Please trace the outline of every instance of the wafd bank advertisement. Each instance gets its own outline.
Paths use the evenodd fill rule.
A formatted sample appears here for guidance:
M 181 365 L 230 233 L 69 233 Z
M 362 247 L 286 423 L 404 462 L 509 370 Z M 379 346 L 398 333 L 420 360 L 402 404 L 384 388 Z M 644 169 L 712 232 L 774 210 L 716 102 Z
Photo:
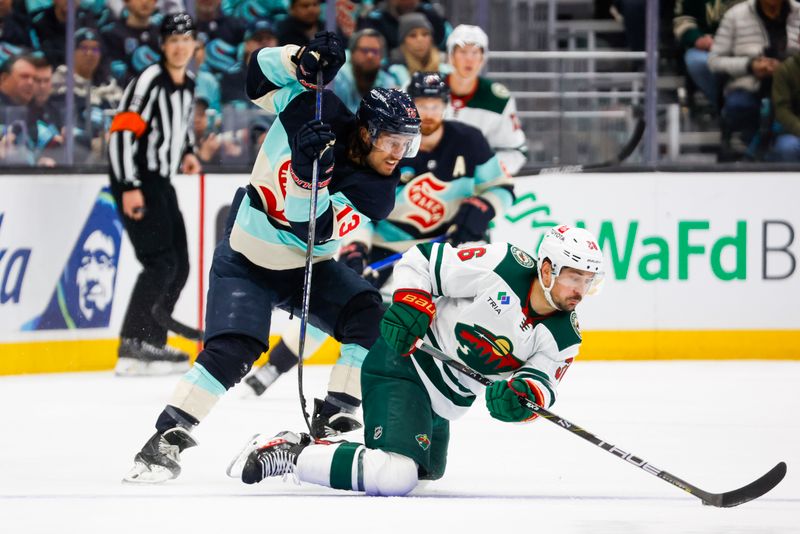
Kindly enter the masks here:
M 791 173 L 635 173 L 553 175 L 515 179 L 516 203 L 494 221 L 492 240 L 509 241 L 534 255 L 545 232 L 558 223 L 582 226 L 595 233 L 605 256 L 605 280 L 600 295 L 587 297 L 578 309 L 583 340 L 582 359 L 726 358 L 800 358 L 800 266 L 799 217 L 800 181 Z M 114 364 L 118 331 L 139 267 L 106 188 L 106 176 L 0 176 L 0 373 L 111 368 Z M 173 315 L 184 323 L 200 326 L 212 253 L 236 188 L 247 183 L 248 176 L 209 175 L 200 177 L 177 177 L 175 184 L 187 227 L 192 272 Z M 276 336 L 288 324 L 280 313 L 273 324 Z

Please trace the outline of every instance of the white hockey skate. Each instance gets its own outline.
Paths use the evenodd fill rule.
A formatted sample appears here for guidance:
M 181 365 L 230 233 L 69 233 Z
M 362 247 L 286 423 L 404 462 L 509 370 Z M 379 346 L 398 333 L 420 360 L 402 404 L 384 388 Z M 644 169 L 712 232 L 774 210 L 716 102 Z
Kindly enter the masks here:
M 122 338 L 118 352 L 118 359 L 115 369 L 116 376 L 158 376 L 172 374 L 183 373 L 189 370 L 189 355 L 170 346 L 158 347 L 147 342 L 126 338 Z
M 180 454 L 183 450 L 197 445 L 197 441 L 193 438 L 187 430 L 181 427 L 175 427 L 163 433 L 157 432 L 147 441 L 140 452 L 135 456 L 134 465 L 123 478 L 123 482 L 141 484 L 157 484 L 176 478 L 181 473 L 180 460 Z

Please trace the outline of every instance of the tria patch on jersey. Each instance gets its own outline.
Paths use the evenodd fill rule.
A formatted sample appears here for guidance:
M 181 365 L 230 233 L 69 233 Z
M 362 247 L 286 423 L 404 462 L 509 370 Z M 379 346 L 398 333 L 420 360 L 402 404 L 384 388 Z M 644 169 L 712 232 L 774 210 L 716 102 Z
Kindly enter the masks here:
M 501 372 L 513 371 L 522 366 L 523 362 L 517 359 L 513 354 L 514 347 L 510 340 L 503 336 L 497 336 L 485 328 L 475 324 L 470 326 L 462 323 L 457 323 L 455 329 L 455 336 L 459 346 L 458 354 L 462 361 L 475 370 L 485 374 L 495 374 Z
M 570 322 L 578 338 L 582 339 L 582 337 L 580 331 L 579 323 L 578 321 L 577 314 L 573 311 L 570 315 Z
M 517 262 L 522 266 L 526 268 L 531 268 L 534 266 L 534 262 L 533 258 L 526 253 L 520 249 L 512 245 L 511 250 L 512 255 Z

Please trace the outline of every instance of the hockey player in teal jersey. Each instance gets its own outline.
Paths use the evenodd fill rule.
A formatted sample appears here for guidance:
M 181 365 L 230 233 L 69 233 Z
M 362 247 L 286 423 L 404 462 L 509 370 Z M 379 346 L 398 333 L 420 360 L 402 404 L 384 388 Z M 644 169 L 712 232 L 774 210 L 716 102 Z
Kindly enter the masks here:
M 271 438 L 255 438 L 233 462 L 240 465 L 242 481 L 252 483 L 293 472 L 300 481 L 375 495 L 405 495 L 415 488 L 419 479 L 438 479 L 444 474 L 449 443 L 449 424 L 467 411 L 478 395 L 483 395 L 490 415 L 503 422 L 528 422 L 537 416 L 518 402 L 520 395 L 548 409 L 556 400 L 557 385 L 578 353 L 581 340 L 575 309 L 582 299 L 596 288 L 603 276 L 603 256 L 592 233 L 564 225 L 551 229 L 541 242 L 537 261 L 517 247 L 504 243 L 458 248 L 442 243 L 419 245 L 408 251 L 393 272 L 399 288 L 380 325 L 381 336 L 368 353 L 362 369 L 365 444 L 346 442 L 312 442 L 309 436 L 285 431 Z M 487 387 L 415 348 L 419 338 L 494 381 Z
M 322 120 L 315 120 L 315 92 L 318 71 L 327 85 L 344 62 L 344 51 L 338 36 L 322 31 L 305 47 L 261 48 L 250 62 L 246 93 L 255 104 L 277 114 L 255 162 L 249 185 L 236 192 L 224 236 L 216 247 L 209 277 L 204 347 L 193 367 L 181 378 L 169 402 L 156 421 L 156 431 L 134 458 L 134 466 L 124 478 L 126 482 L 160 483 L 180 475 L 180 452 L 197 444 L 190 432 L 210 411 L 222 395 L 244 377 L 256 359 L 267 349 L 271 312 L 275 307 L 298 314 L 302 302 L 306 244 L 308 239 L 312 175 L 315 159 L 319 162 L 318 198 L 313 252 L 314 272 L 310 290 L 309 322 L 342 343 L 343 362 L 332 371 L 327 397 L 315 407 L 314 421 L 324 420 L 349 405 L 354 410 L 360 403 L 360 364 L 379 335 L 379 323 L 383 310 L 379 292 L 351 270 L 332 259 L 340 240 L 363 224 L 386 217 L 393 208 L 400 159 L 414 154 L 419 144 L 419 117 L 411 99 L 401 91 L 377 88 L 367 93 L 355 117 L 331 91 L 321 89 Z
M 479 130 L 463 123 L 443 119 L 450 92 L 439 73 L 418 72 L 413 75 L 408 90 L 420 114 L 422 139 L 420 149 L 415 157 L 400 161 L 400 182 L 395 191 L 395 206 L 389 216 L 352 235 L 347 245 L 341 249 L 339 260 L 361 275 L 367 264 L 379 261 L 399 252 L 404 252 L 417 244 L 444 238 L 453 246 L 485 239 L 489 224 L 496 215 L 505 211 L 513 202 L 513 182 Z M 281 375 L 296 365 L 299 336 L 290 330 L 272 350 L 269 362 L 244 381 L 259 396 Z M 390 267 L 367 277 L 378 287 L 382 287 L 392 272 Z M 309 355 L 323 342 L 324 338 L 313 331 L 306 341 Z M 342 419 L 335 432 L 355 427 L 351 421 Z

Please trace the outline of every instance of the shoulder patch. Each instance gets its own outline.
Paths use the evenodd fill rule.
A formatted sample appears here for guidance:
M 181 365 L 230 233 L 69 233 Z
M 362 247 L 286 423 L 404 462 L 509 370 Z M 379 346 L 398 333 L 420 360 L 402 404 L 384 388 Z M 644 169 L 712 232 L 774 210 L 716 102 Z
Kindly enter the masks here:
M 570 323 L 572 327 L 579 339 L 583 339 L 582 338 L 580 331 L 579 323 L 578 321 L 577 314 L 573 311 L 570 315 Z
M 499 98 L 506 99 L 510 97 L 510 93 L 506 86 L 500 83 L 494 82 L 491 86 L 492 93 Z
M 512 245 L 510 248 L 513 258 L 522 266 L 526 268 L 532 268 L 535 263 L 532 257 L 522 250 Z

